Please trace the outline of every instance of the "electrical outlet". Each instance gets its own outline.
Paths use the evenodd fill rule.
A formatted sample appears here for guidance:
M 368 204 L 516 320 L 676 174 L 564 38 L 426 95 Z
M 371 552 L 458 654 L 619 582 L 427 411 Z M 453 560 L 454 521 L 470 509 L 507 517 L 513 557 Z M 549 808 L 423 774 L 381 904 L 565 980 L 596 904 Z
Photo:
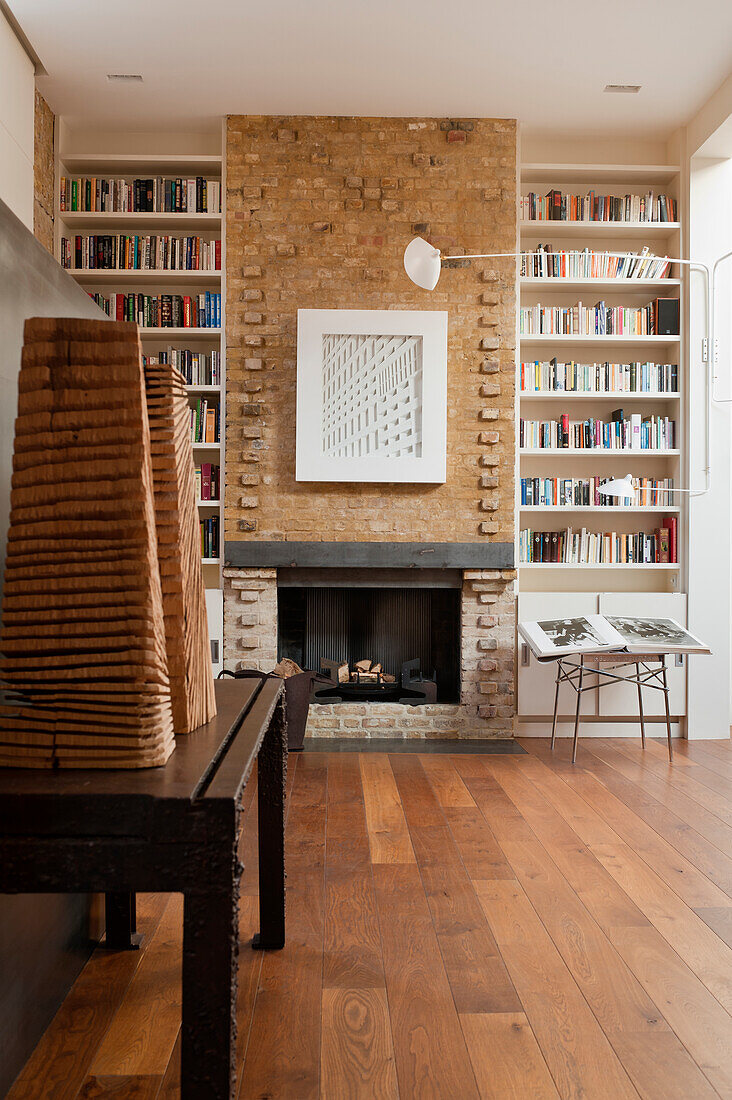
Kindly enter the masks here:
M 677 653 L 675 656 L 675 667 L 683 667 L 684 663 L 684 655 L 681 653 Z
M 521 651 L 521 662 L 522 666 L 529 666 L 530 662 L 530 650 L 528 644 L 522 642 Z

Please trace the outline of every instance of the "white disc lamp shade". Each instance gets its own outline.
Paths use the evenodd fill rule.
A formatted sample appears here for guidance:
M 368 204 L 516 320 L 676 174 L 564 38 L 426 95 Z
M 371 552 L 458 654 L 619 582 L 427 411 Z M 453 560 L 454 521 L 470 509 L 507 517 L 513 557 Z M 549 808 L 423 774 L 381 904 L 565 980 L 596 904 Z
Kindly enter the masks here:
M 409 242 L 404 253 L 404 268 L 410 280 L 418 286 L 431 292 L 435 288 L 439 279 L 441 270 L 441 256 L 439 250 L 419 236 Z
M 599 492 L 602 496 L 611 497 L 626 501 L 633 501 L 635 498 L 635 489 L 632 483 L 632 475 L 628 474 L 625 478 L 619 479 L 612 479 L 606 482 L 599 487 Z

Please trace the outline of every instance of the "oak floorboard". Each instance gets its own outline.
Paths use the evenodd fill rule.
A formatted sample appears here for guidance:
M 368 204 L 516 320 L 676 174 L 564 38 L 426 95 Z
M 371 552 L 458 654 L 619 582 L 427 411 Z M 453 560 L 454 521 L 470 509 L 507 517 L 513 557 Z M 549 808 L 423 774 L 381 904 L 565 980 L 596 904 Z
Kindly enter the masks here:
M 92 1075 L 87 1078 L 78 1094 L 79 1100 L 98 1100 L 117 1097 L 121 1100 L 155 1100 L 159 1093 L 162 1077 L 158 1075 Z
M 110 951 L 102 947 L 95 949 L 7 1095 L 8 1100 L 69 1100 L 77 1093 L 87 1075 L 92 1059 L 108 1028 L 121 999 L 150 944 L 150 940 L 166 906 L 168 896 L 158 893 L 138 895 L 138 929 L 143 937 L 140 951 Z
M 610 740 L 593 739 L 592 754 L 636 786 L 640 790 L 654 798 L 720 851 L 726 853 L 732 850 L 732 828 L 687 795 L 670 785 L 668 780 L 659 778 L 618 750 Z
M 634 818 L 639 819 L 654 830 L 676 851 L 719 888 L 732 901 L 732 859 L 661 803 L 613 768 L 591 750 L 583 757 L 582 768 L 594 776 L 625 805 L 630 814 L 625 820 L 632 826 Z
M 600 817 L 574 788 L 578 773 L 571 773 L 571 765 L 559 776 L 537 761 L 542 774 L 537 778 L 533 770 L 528 773 L 534 782 L 540 782 L 543 791 L 561 814 L 565 806 L 568 818 L 597 859 L 701 980 L 727 1010 L 732 1010 L 732 952 L 655 871 L 610 828 L 604 837 L 598 824 Z M 506 771 L 507 782 L 511 783 L 510 774 Z
M 591 1097 L 595 1100 L 620 1100 L 638 1095 L 571 974 L 518 882 L 502 880 L 476 881 L 477 891 L 534 1034 L 561 1096 L 568 1099 Z
M 647 754 L 641 758 L 628 747 L 621 743 L 617 746 L 619 751 L 633 761 L 639 764 L 642 770 L 667 781 L 670 786 L 686 794 L 695 802 L 711 812 L 728 826 L 732 826 L 732 790 L 727 782 L 722 782 L 722 791 L 715 790 L 695 777 L 690 768 L 676 768 L 666 760 Z
M 562 777 L 592 808 L 629 847 L 654 870 L 657 875 L 689 906 L 721 906 L 732 904 L 732 900 L 692 863 L 626 806 L 617 796 L 604 785 L 602 779 L 588 771 L 584 760 L 573 773 L 562 771 Z
M 729 907 L 721 908 L 696 908 L 695 912 L 706 925 L 713 930 L 716 934 L 728 947 L 732 948 L 732 909 Z
M 415 863 L 415 856 L 388 756 L 376 753 L 361 755 L 360 764 L 363 787 L 363 793 L 371 854 L 372 864 L 393 863 Z
M 418 1097 L 422 1100 L 441 1100 L 453 1096 L 465 1100 L 477 1100 L 478 1092 L 473 1072 L 417 867 L 413 864 L 376 863 L 373 868 L 380 924 L 391 1024 L 400 1094 L 404 1098 Z
M 343 988 L 325 988 L 323 992 L 322 1013 L 321 1096 L 342 1100 L 399 1100 L 399 1094 L 386 991 L 382 988 L 355 989 Z
M 438 754 L 425 754 L 419 756 L 420 762 L 441 806 L 445 808 L 459 807 L 470 808 L 474 805 L 474 801 L 464 782 L 455 770 L 449 757 Z
M 137 1076 L 164 1074 L 180 1027 L 181 1015 L 181 974 L 183 899 L 182 894 L 171 894 L 155 931 L 104 1038 L 91 1063 L 89 1075 L 100 1078 L 108 1075 Z
M 688 760 L 692 763 L 732 779 L 732 758 L 729 741 L 689 741 L 684 739 L 677 742 L 680 757 Z
M 559 1100 L 559 1095 L 531 1028 L 522 1011 L 501 1013 L 462 1014 L 460 1020 L 472 1062 L 482 1100 Z
M 179 1031 L 168 1065 L 162 1079 L 159 1091 L 156 1100 L 180 1100 L 181 1074 L 181 1032 Z
M 252 1100 L 267 1096 L 285 1100 L 318 1100 L 319 1080 L 324 929 L 325 853 L 327 787 L 327 759 L 324 754 L 312 753 L 299 756 L 296 777 L 288 802 L 286 838 L 287 880 L 286 905 L 287 942 L 282 951 L 264 952 L 239 1092 L 240 1100 Z

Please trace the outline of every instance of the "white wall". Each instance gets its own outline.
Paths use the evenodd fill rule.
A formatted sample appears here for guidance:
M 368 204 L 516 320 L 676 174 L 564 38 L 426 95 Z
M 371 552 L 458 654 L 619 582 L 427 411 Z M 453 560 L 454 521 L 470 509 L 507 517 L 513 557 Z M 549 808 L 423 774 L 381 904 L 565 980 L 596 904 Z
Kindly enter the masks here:
M 30 230 L 33 226 L 34 167 L 34 114 L 35 80 L 34 64 L 18 40 L 12 28 L 0 9 L 0 197 Z
M 710 645 L 714 656 L 690 658 L 688 686 L 688 738 L 728 738 L 730 729 L 730 619 L 732 611 L 730 540 L 732 533 L 732 488 L 730 469 L 732 454 L 730 404 L 715 404 L 711 412 L 711 493 L 690 500 L 690 528 L 688 585 L 689 627 Z M 689 256 L 708 264 L 732 248 L 732 160 L 691 156 L 689 167 Z M 705 367 L 699 354 L 705 330 L 705 303 L 702 278 L 692 275 L 690 282 L 689 403 L 689 482 L 692 487 L 704 483 L 706 403 Z M 716 294 L 715 333 L 720 348 L 717 391 L 720 397 L 732 398 L 732 325 L 729 312 L 732 299 L 732 258 L 720 270 Z

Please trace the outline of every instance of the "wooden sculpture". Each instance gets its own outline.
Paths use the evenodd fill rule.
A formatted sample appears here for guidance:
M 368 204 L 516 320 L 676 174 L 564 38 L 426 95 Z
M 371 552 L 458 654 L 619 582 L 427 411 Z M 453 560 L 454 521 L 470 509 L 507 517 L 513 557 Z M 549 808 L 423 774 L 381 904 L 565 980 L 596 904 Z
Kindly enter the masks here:
M 177 506 L 176 490 L 184 495 L 185 476 L 156 492 L 145 387 L 137 328 L 132 324 L 70 319 L 32 319 L 26 323 L 19 391 L 0 653 L 6 699 L 0 710 L 0 763 L 7 766 L 142 767 L 164 764 L 174 747 L 174 730 L 185 731 L 212 714 L 211 662 L 202 667 L 198 658 L 182 667 L 179 655 L 167 653 L 171 616 L 184 620 L 183 652 L 200 654 L 207 636 L 200 569 L 178 567 L 187 584 L 199 585 L 201 598 L 188 596 L 187 605 L 199 611 L 187 621 L 179 596 L 162 591 L 158 551 L 156 502 L 179 514 L 175 524 L 162 521 L 166 534 L 192 528 L 178 544 L 196 537 L 197 527 L 188 500 Z M 191 447 L 171 425 L 166 429 L 156 408 L 157 433 L 168 434 L 178 453 L 168 468 L 192 466 Z M 175 706 L 180 721 L 174 721 L 170 668 L 178 691 L 189 691 L 195 703 Z M 169 567 L 176 555 L 167 541 L 164 558 Z

